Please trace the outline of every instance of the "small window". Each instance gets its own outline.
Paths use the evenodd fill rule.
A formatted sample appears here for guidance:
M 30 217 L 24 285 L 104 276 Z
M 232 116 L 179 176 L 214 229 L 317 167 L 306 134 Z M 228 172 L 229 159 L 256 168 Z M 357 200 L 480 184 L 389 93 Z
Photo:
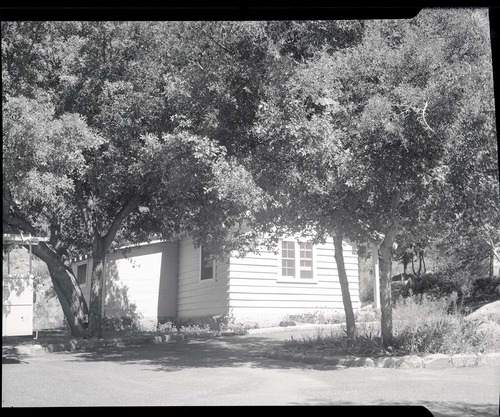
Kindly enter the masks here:
M 85 262 L 84 264 L 78 265 L 77 268 L 77 280 L 80 286 L 86 285 L 87 281 L 87 265 Z
M 210 257 L 208 252 L 206 252 L 202 247 L 201 250 L 201 268 L 200 279 L 203 280 L 209 280 L 214 278 L 214 262 Z
M 284 240 L 281 244 L 279 267 L 281 268 L 281 278 L 285 280 L 293 280 L 297 279 L 303 281 L 315 281 L 315 266 L 313 245 L 308 242 L 298 242 L 294 240 Z

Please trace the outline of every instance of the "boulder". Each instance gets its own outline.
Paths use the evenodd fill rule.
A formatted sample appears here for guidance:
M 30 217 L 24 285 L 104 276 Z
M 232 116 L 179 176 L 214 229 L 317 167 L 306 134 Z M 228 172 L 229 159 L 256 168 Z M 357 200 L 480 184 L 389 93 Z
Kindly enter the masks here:
M 481 307 L 467 316 L 467 320 L 472 320 L 484 322 L 489 321 L 493 321 L 500 325 L 500 300 L 487 304 Z
M 486 321 L 481 321 L 477 328 L 477 332 L 485 333 L 486 334 L 494 340 L 500 341 L 500 324 L 494 321 L 490 320 L 484 320 Z

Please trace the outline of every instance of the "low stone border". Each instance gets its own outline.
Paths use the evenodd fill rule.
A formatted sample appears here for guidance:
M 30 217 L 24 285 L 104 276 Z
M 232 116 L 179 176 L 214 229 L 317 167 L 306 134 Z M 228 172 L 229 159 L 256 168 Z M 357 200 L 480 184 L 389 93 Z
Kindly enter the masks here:
M 436 354 L 424 356 L 413 355 L 409 355 L 398 357 L 355 357 L 333 356 L 323 355 L 315 353 L 301 353 L 276 350 L 272 350 L 265 354 L 266 358 L 294 361 L 310 364 L 319 364 L 332 366 L 355 367 L 399 368 L 406 369 L 422 368 L 433 369 L 440 369 L 450 367 L 469 367 L 495 365 L 500 365 L 500 352 L 493 353 L 468 355 L 462 354 L 452 355 Z
M 110 347 L 121 347 L 151 343 L 167 343 L 175 341 L 194 339 L 202 340 L 215 337 L 214 335 L 205 333 L 194 334 L 192 333 L 175 333 L 175 334 L 128 336 L 121 338 L 93 339 L 87 340 L 80 340 L 74 339 L 61 343 L 52 343 L 48 344 L 30 343 L 21 344 L 14 346 L 2 346 L 2 354 L 16 354 L 27 355 L 44 351 L 49 353 L 65 351 L 82 351 L 99 348 Z M 221 335 L 227 336 L 235 333 L 231 332 L 226 332 Z
M 120 338 L 101 339 L 91 340 L 80 340 L 74 339 L 63 343 L 39 344 L 22 344 L 15 346 L 2 346 L 2 354 L 16 354 L 27 355 L 39 352 L 47 352 L 49 353 L 65 351 L 82 351 L 99 348 L 110 347 L 121 347 L 151 343 L 161 343 L 168 342 L 172 340 L 180 340 L 181 336 L 172 338 L 168 335 L 162 335 L 160 336 L 140 336 Z

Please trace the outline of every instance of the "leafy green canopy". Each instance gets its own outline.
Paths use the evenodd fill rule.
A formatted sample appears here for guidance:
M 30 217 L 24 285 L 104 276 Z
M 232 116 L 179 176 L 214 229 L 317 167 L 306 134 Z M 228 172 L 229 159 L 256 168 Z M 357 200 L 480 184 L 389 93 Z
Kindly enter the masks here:
M 3 144 L 4 182 L 4 224 L 42 234 L 50 234 L 52 245 L 64 259 L 90 251 L 96 236 L 106 238 L 106 245 L 143 241 L 153 236 L 168 237 L 187 231 L 197 243 L 205 241 L 219 251 L 244 244 L 238 231 L 244 219 L 250 222 L 263 197 L 251 177 L 218 140 L 208 139 L 207 134 L 218 137 L 223 135 L 206 128 L 204 122 L 211 109 L 193 95 L 205 81 L 192 72 L 190 49 L 186 44 L 196 32 L 195 27 L 180 22 L 7 22 L 2 22 L 4 140 Z
M 422 239 L 437 238 L 440 232 L 454 229 L 456 216 L 478 217 L 490 233 L 498 224 L 498 184 L 494 174 L 497 170 L 490 44 L 487 11 L 478 9 L 451 10 L 425 10 L 412 20 L 365 22 L 363 41 L 339 50 L 320 49 L 301 62 L 290 77 L 281 76 L 280 83 L 267 84 L 253 130 L 259 139 L 258 155 L 263 166 L 257 181 L 272 193 L 282 204 L 276 209 L 288 225 L 295 222 L 299 229 L 306 225 L 323 235 L 333 230 L 342 231 L 355 240 L 363 241 L 375 239 L 386 231 L 396 213 L 401 225 L 399 239 L 416 242 Z M 458 233 L 474 235 L 478 230 L 469 221 Z M 397 195 L 397 205 L 392 204 L 392 195 Z

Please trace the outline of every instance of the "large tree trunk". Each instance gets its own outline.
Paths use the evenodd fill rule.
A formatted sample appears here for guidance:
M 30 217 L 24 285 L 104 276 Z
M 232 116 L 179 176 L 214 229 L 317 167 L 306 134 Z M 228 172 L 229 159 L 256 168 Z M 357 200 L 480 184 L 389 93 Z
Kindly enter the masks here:
M 333 239 L 334 240 L 335 256 L 341 289 L 343 302 L 346 318 L 346 324 L 347 336 L 349 340 L 354 341 L 356 333 L 355 325 L 355 321 L 347 276 L 345 267 L 342 242 L 343 242 L 343 235 L 335 232 Z
M 398 230 L 399 220 L 399 216 L 397 211 L 399 203 L 399 192 L 396 190 L 392 197 L 391 206 L 391 222 L 385 232 L 385 236 L 380 246 L 379 254 L 380 270 L 380 291 L 381 313 L 381 329 L 382 345 L 386 348 L 392 345 L 393 341 L 392 303 L 391 274 L 392 276 L 392 250 Z
M 90 297 L 90 304 L 89 308 L 90 314 L 89 327 L 88 332 L 90 337 L 102 338 L 102 316 L 103 294 L 104 270 L 105 256 L 106 252 L 104 239 L 95 237 L 93 245 L 93 260 L 91 286 Z
M 46 263 L 57 296 L 70 329 L 72 335 L 76 337 L 86 337 L 87 331 L 88 307 L 79 285 L 73 273 L 61 260 L 58 255 L 43 242 L 32 247 L 33 254 Z

